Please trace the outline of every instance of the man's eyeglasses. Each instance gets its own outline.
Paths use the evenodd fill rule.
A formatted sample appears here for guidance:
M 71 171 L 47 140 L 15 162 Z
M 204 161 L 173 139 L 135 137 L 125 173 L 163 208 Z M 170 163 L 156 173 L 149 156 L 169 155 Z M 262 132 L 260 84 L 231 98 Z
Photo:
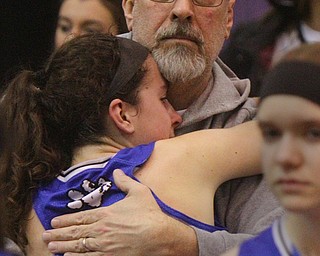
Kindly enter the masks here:
M 223 1 L 224 0 L 192 0 L 193 4 L 198 6 L 207 7 L 217 7 L 221 5 Z M 161 3 L 171 3 L 175 1 L 176 0 L 152 0 L 150 1 Z

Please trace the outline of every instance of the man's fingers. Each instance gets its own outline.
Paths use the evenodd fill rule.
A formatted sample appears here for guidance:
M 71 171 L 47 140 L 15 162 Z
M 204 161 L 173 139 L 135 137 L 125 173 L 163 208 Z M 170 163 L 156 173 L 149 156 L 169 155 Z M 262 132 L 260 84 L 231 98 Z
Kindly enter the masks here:
M 145 185 L 138 182 L 124 174 L 122 170 L 118 169 L 116 169 L 113 173 L 114 180 L 117 187 L 127 194 L 126 198 L 118 202 L 117 202 L 113 205 L 109 206 L 110 208 L 114 207 L 118 207 L 118 205 L 126 206 L 132 205 L 133 202 L 135 206 L 140 207 L 143 205 L 142 207 L 149 208 L 149 210 L 152 206 L 154 209 L 160 209 L 152 194 L 150 189 Z M 131 201 L 131 204 L 129 204 L 127 200 Z M 131 207 L 131 211 L 132 210 L 135 209 Z
M 89 237 L 85 237 L 87 238 L 81 238 L 76 240 L 64 241 L 57 241 L 49 242 L 48 244 L 48 248 L 51 253 L 64 253 L 64 256 L 87 256 L 98 256 L 107 255 L 108 252 L 101 247 L 104 247 L 100 244 L 98 239 Z
M 82 240 L 83 239 L 78 239 L 80 240 L 65 241 L 67 242 L 61 241 L 55 242 L 51 242 L 48 244 L 48 248 L 51 253 L 59 253 L 67 251 L 70 252 L 80 252 L 78 253 L 85 252 L 84 248 L 83 250 Z
M 93 223 L 97 221 L 103 217 L 103 208 L 96 208 L 98 209 L 86 210 L 88 211 L 83 211 L 76 213 L 68 214 L 60 216 L 57 217 L 52 219 L 51 224 L 53 228 L 59 228 L 66 227 L 74 225 L 89 224 Z
M 73 253 L 81 253 L 81 255 L 99 255 L 97 254 L 91 254 L 94 252 L 98 250 L 101 246 L 97 243 L 98 241 L 97 239 L 89 237 L 83 237 L 75 240 L 65 241 L 53 241 L 48 243 L 48 248 L 51 253 L 62 253 L 66 252 Z
M 51 253 L 62 253 L 66 251 L 68 252 L 79 253 L 83 253 L 80 255 L 86 255 L 88 254 L 84 254 L 95 250 L 95 248 L 91 247 L 91 245 L 89 239 L 91 238 L 81 238 L 77 240 L 65 241 L 51 242 L 48 244 L 48 248 Z M 85 243 L 83 242 L 86 241 Z
M 113 175 L 114 181 L 119 189 L 121 189 L 121 191 L 127 194 L 131 191 L 129 190 L 135 189 L 136 187 L 141 185 L 140 183 L 132 179 L 123 173 L 123 171 L 119 169 L 117 169 L 113 171 Z
M 75 240 L 79 239 L 83 237 L 94 236 L 93 232 L 95 232 L 92 230 L 88 231 L 86 226 L 85 225 L 81 225 L 79 226 L 73 226 L 59 229 L 55 230 L 55 229 L 45 231 L 42 235 L 42 237 L 43 241 L 47 243 L 51 241 L 58 241 L 56 240 L 62 241 L 66 241 Z

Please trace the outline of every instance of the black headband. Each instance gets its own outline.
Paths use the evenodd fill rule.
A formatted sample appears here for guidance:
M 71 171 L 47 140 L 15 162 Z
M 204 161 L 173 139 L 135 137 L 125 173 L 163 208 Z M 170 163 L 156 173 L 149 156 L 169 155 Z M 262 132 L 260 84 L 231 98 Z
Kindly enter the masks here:
M 109 88 L 108 99 L 111 100 L 117 92 L 119 92 L 122 87 L 127 84 L 141 67 L 145 61 L 149 53 L 149 50 L 138 43 L 132 40 L 124 38 L 116 37 L 119 43 L 120 57 L 120 62 L 115 75 L 111 83 Z
M 312 101 L 320 105 L 320 64 L 318 65 L 314 63 L 298 61 L 287 61 L 279 64 L 268 73 L 264 79 L 263 82 L 260 93 L 261 101 L 266 97 L 278 94 L 286 94 L 298 96 Z

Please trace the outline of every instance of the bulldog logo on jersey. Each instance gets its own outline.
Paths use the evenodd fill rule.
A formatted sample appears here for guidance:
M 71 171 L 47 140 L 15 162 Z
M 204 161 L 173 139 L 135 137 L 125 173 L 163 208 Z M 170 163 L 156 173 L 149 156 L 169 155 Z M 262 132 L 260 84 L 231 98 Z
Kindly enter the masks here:
M 107 192 L 112 185 L 112 182 L 103 178 L 100 178 L 98 182 L 96 183 L 89 180 L 85 180 L 83 181 L 81 186 L 85 192 L 76 189 L 72 189 L 68 191 L 68 197 L 74 201 L 67 203 L 67 207 L 71 209 L 79 209 L 83 207 L 84 205 L 88 205 L 92 207 L 99 207 L 101 204 L 103 195 Z

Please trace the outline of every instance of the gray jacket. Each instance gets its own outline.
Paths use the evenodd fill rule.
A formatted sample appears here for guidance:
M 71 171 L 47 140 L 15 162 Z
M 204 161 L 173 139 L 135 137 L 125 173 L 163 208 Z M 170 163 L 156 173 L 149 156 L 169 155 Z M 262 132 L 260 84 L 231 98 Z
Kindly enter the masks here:
M 262 174 L 249 177 L 236 179 L 226 182 L 220 186 L 216 193 L 215 200 L 215 219 L 223 226 L 227 227 L 228 232 L 222 231 L 211 233 L 201 230 L 195 228 L 198 241 L 200 256 L 214 256 L 219 255 L 242 241 L 251 237 L 271 225 L 274 220 L 283 214 L 283 210 L 269 189 L 264 180 Z M 256 101 L 252 98 L 248 98 L 250 87 L 250 83 L 248 79 L 239 80 L 236 76 L 219 58 L 213 65 L 213 73 L 215 77 L 215 82 L 211 82 L 204 92 L 186 111 L 183 116 L 183 121 L 177 130 L 177 134 L 181 134 L 202 129 L 229 127 L 245 122 L 254 118 L 256 111 Z
M 236 179 L 223 183 L 216 193 L 215 202 L 215 219 L 223 226 L 227 227 L 228 231 L 221 231 L 210 233 L 195 228 L 198 241 L 200 256 L 214 256 L 219 255 L 235 245 L 246 239 L 251 237 L 271 225 L 274 220 L 283 214 L 283 210 L 269 189 L 261 174 L 249 177 Z M 212 79 L 208 86 L 201 96 L 183 113 L 183 121 L 176 131 L 177 135 L 197 130 L 215 128 L 230 127 L 253 119 L 256 113 L 256 101 L 252 98 L 248 98 L 250 87 L 250 83 L 248 79 L 244 79 L 240 80 L 219 58 L 213 64 L 214 83 Z M 131 38 L 131 33 L 121 35 L 124 37 Z

